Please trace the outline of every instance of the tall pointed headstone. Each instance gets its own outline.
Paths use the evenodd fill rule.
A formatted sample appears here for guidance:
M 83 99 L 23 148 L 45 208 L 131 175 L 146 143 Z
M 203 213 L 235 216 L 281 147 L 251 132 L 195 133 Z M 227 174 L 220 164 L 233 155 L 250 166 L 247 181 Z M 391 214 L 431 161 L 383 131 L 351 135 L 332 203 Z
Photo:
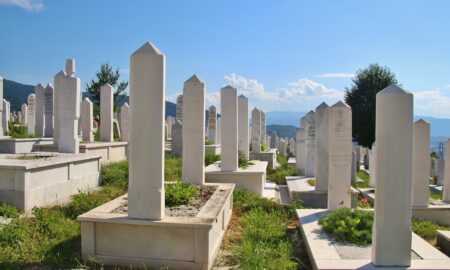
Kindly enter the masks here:
M 315 125 L 316 120 L 315 111 L 311 111 L 306 115 L 305 132 L 305 176 L 308 177 L 314 177 L 315 175 L 315 149 L 316 123 Z
M 249 157 L 249 128 L 248 105 L 248 98 L 242 95 L 241 94 L 238 98 L 238 133 L 239 149 L 244 155 L 248 160 Z
M 237 89 L 230 86 L 222 87 L 220 92 L 221 98 L 222 129 L 222 133 L 221 135 L 222 139 L 221 156 L 221 165 L 223 171 L 236 171 L 238 168 L 238 120 L 237 93 Z
M 27 125 L 28 121 L 28 107 L 26 103 L 24 103 L 21 105 L 22 119 L 22 123 L 25 125 Z
M 53 137 L 54 119 L 53 111 L 54 103 L 54 90 L 53 85 L 49 84 L 45 87 L 44 92 L 44 136 L 47 137 Z
M 316 123 L 315 150 L 315 178 L 316 180 L 315 189 L 319 191 L 324 191 L 328 190 L 329 166 L 329 162 L 327 162 L 329 157 L 329 114 L 330 107 L 323 101 L 315 110 Z
M 212 106 L 209 107 L 208 114 L 209 115 L 208 120 L 208 140 L 215 144 L 217 143 L 217 130 L 216 126 L 217 120 L 217 114 L 216 107 L 212 105 Z
M 260 153 L 261 151 L 261 111 L 255 107 L 252 111 L 251 113 L 252 119 L 251 139 L 252 147 L 252 152 L 256 153 Z
M 412 175 L 413 181 L 412 186 L 413 192 L 413 202 L 412 207 L 427 207 L 429 199 L 429 190 L 428 181 L 430 169 L 430 156 L 429 152 L 430 138 L 430 125 L 426 120 L 420 119 L 414 123 L 413 128 L 413 167 Z
M 303 128 L 299 128 L 296 134 L 296 168 L 297 174 L 301 176 L 306 174 L 305 173 L 305 129 Z
M 35 104 L 35 135 L 39 137 L 43 137 L 45 136 L 45 132 L 44 107 L 44 92 L 45 90 L 43 85 L 42 84 L 38 84 L 35 88 L 35 98 L 36 96 Z
M 30 94 L 27 99 L 28 106 L 27 107 L 28 111 L 27 122 L 27 130 L 28 134 L 33 135 L 35 134 L 35 94 L 33 93 L 34 94 Z
M 126 141 L 127 142 L 129 141 L 130 123 L 130 107 L 127 102 L 121 106 L 120 115 L 121 122 L 120 120 L 122 135 L 122 141 Z
M 82 132 L 82 140 L 85 142 L 92 142 L 94 141 L 93 130 L 93 103 L 88 99 L 90 98 L 86 98 L 82 101 L 81 105 L 80 120 L 80 124 Z
M 101 86 L 100 93 L 100 141 L 105 142 L 114 142 L 113 123 L 113 113 L 114 95 L 114 91 L 113 87 L 109 84 L 104 84 L 106 85 Z

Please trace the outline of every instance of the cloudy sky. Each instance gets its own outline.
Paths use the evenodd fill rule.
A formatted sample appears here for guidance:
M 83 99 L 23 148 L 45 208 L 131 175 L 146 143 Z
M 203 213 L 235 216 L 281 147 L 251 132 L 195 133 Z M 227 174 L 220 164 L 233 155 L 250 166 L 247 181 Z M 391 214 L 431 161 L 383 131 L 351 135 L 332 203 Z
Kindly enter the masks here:
M 388 67 L 395 72 L 399 81 L 406 89 L 415 93 L 415 114 L 450 118 L 450 15 L 450 1 L 383 1 L 344 0 L 340 1 L 271 1 L 267 0 L 225 1 L 118 1 L 83 0 L 73 1 L 47 0 L 0 0 L 0 23 L 2 37 L 0 43 L 0 75 L 8 79 L 29 84 L 52 82 L 53 76 L 64 68 L 65 58 L 75 58 L 77 62 L 77 73 L 83 85 L 93 77 L 100 64 L 107 62 L 121 70 L 123 78 L 129 80 L 129 55 L 147 41 L 154 43 L 167 57 L 167 96 L 171 101 L 181 92 L 183 82 L 195 73 L 207 83 L 207 105 L 219 103 L 218 90 L 227 83 L 237 87 L 241 93 L 248 96 L 251 104 L 267 111 L 308 111 L 324 101 L 331 104 L 342 98 L 345 87 L 351 86 L 351 78 L 357 70 L 375 62 Z

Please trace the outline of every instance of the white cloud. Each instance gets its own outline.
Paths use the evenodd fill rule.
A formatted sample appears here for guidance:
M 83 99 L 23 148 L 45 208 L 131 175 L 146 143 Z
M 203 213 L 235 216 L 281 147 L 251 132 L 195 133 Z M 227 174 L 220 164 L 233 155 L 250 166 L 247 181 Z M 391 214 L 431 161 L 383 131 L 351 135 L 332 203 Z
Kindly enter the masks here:
M 130 69 L 128 68 L 120 68 L 119 71 L 120 74 L 122 75 L 126 74 L 130 74 Z
M 352 78 L 356 75 L 352 73 L 324 73 L 326 74 L 322 74 L 318 75 L 318 77 L 323 78 Z
M 0 0 L 0 5 L 7 6 L 16 6 L 30 12 L 37 12 L 41 11 L 44 6 L 43 0 Z
M 311 80 L 307 78 L 303 78 L 296 81 L 287 83 L 287 86 L 281 89 L 270 91 L 266 91 L 264 85 L 255 79 L 249 79 L 233 73 L 229 75 L 225 76 L 225 80 L 234 87 L 238 88 L 238 91 L 249 98 L 249 102 L 266 111 L 281 110 L 285 110 L 304 111 L 312 109 L 323 101 L 328 102 L 331 104 L 343 98 L 344 92 L 326 86 L 320 83 Z
M 450 86 L 447 86 L 442 89 L 440 88 L 434 90 L 416 91 L 414 93 L 414 113 L 418 115 L 425 115 L 438 117 L 445 118 L 450 118 Z

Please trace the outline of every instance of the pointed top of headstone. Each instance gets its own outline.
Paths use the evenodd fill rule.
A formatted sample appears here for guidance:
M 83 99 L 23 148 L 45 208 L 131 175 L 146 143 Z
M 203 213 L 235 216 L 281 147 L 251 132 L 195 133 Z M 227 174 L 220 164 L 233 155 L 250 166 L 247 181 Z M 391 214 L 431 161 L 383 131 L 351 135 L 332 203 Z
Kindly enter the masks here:
M 329 105 L 325 102 L 323 102 L 318 106 L 315 108 L 318 109 L 329 108 Z
M 159 55 L 163 55 L 163 54 L 156 46 L 149 42 L 146 42 L 137 50 L 131 55 L 134 56 L 132 55 L 142 54 Z
M 243 95 L 239 95 L 238 99 L 239 98 L 243 98 L 247 99 L 248 98 Z
M 62 70 L 58 72 L 55 76 L 56 77 L 65 77 L 66 75 L 65 71 Z
M 66 71 L 67 76 L 72 77 L 74 76 L 76 70 L 75 59 L 67 59 L 66 62 L 65 73 Z
M 35 94 L 34 93 L 30 93 L 32 94 L 28 95 L 28 98 L 32 97 L 35 98 Z
M 409 94 L 411 93 L 405 90 L 399 86 L 395 84 L 392 84 L 381 91 L 377 94 Z
M 429 124 L 429 122 L 421 118 L 421 119 L 418 120 L 414 123 L 423 124 Z
M 221 90 L 235 90 L 237 89 L 229 85 L 226 86 L 221 88 Z
M 198 76 L 194 74 L 194 75 L 189 78 L 185 83 L 185 84 L 188 83 L 204 83 Z
M 253 107 L 255 108 L 251 111 L 258 111 L 260 110 L 256 107 Z
M 343 102 L 342 101 L 338 101 L 338 102 L 331 106 L 334 108 L 339 107 L 345 107 L 350 108 L 350 106 L 349 106 Z
M 53 89 L 53 87 L 51 83 L 48 83 L 46 87 L 44 88 L 47 89 Z
M 124 107 L 129 107 L 129 105 L 126 101 L 121 107 L 121 108 Z
M 212 104 L 209 108 L 209 110 L 212 110 L 213 108 L 213 110 L 217 108 L 213 105 Z
M 83 102 L 87 102 L 92 103 L 88 97 L 85 97 L 83 101 Z
M 107 83 L 108 84 L 105 84 L 101 86 L 101 90 L 105 89 L 109 89 L 107 90 L 112 89 L 113 89 L 113 85 L 112 87 L 111 85 Z
M 305 115 L 308 116 L 312 114 L 315 114 L 315 112 L 311 110 L 312 111 L 310 111 Z
M 44 86 L 40 83 L 39 84 L 35 86 L 35 93 L 37 91 L 44 90 Z

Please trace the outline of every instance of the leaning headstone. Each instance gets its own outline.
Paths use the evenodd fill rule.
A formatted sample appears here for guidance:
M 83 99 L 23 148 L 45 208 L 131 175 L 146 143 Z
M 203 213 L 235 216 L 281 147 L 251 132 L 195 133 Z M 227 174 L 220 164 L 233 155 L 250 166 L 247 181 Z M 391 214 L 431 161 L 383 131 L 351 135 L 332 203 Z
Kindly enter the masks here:
M 315 180 L 316 178 L 315 190 L 322 191 L 326 191 L 328 188 L 328 180 L 329 164 L 328 160 L 329 152 L 329 111 L 330 107 L 323 101 L 315 110 L 316 125 L 315 148 Z
M 376 129 L 375 136 L 377 144 L 376 165 L 377 174 L 375 211 L 372 242 L 372 261 L 375 266 L 411 266 L 411 253 L 412 233 L 411 229 L 412 207 L 412 159 L 413 125 L 413 95 L 396 85 L 392 85 L 379 92 L 376 96 Z
M 180 121 L 182 124 L 183 120 L 183 95 L 179 95 L 177 98 L 176 103 L 176 121 Z
M 131 122 L 129 152 L 129 169 L 128 214 L 129 218 L 144 219 L 163 219 L 165 215 L 164 166 L 164 138 L 165 96 L 165 55 L 150 43 L 146 43 L 131 55 L 130 84 Z
M 249 156 L 249 131 L 248 108 L 248 98 L 247 98 L 241 94 L 238 98 L 238 128 L 239 136 L 238 134 L 239 149 L 244 155 L 248 160 Z
M 444 185 L 445 165 L 447 163 L 445 159 L 443 158 L 439 158 L 438 163 L 438 170 L 437 185 Z
M 114 142 L 113 123 L 113 108 L 114 92 L 113 88 L 110 84 L 106 84 L 101 86 L 100 93 L 100 121 L 101 119 L 100 126 L 100 141 L 105 142 Z
M 45 90 L 43 85 L 42 84 L 38 84 L 35 88 L 35 93 L 36 97 L 35 104 L 35 135 L 39 137 L 43 137 L 45 136 L 44 132 L 45 128 L 44 111 L 44 92 Z
M 413 194 L 412 196 L 413 200 L 412 207 L 427 207 L 429 198 L 429 189 L 428 182 L 430 167 L 429 169 L 430 163 L 429 147 L 430 141 L 430 125 L 426 120 L 420 119 L 414 123 L 413 128 L 413 159 L 412 184 Z
M 182 156 L 182 148 L 183 144 L 182 131 L 182 127 L 183 127 L 181 122 L 177 120 L 173 126 L 172 127 L 172 136 L 171 149 L 171 153 L 173 156 L 180 157 Z
M 59 127 L 58 152 L 65 153 L 79 153 L 78 123 L 80 112 L 80 79 L 75 76 L 75 60 L 67 60 L 66 67 L 66 71 L 62 71 L 55 75 L 54 82 L 55 80 L 55 88 L 58 93 L 58 98 L 57 102 L 58 110 Z
M 261 136 L 261 111 L 259 110 L 255 107 L 252 111 L 251 114 L 252 118 L 252 127 L 251 131 L 252 133 L 251 138 L 252 148 L 252 152 L 256 153 L 260 153 L 261 151 L 261 142 L 260 144 Z
M 93 130 L 93 103 L 88 99 L 90 98 L 85 98 L 81 104 L 80 117 L 80 122 L 82 133 L 82 140 L 85 142 L 92 142 L 94 141 Z
M 210 106 L 208 111 L 209 115 L 208 120 L 208 140 L 215 144 L 216 144 L 217 140 L 217 133 L 216 126 L 217 116 L 216 107 L 214 106 Z
M 221 97 L 221 103 L 222 125 L 223 125 L 221 137 L 222 137 L 221 160 L 222 171 L 236 171 L 238 168 L 238 120 L 237 93 L 237 89 L 230 86 L 222 87 L 220 93 Z
M 28 111 L 27 122 L 27 130 L 28 134 L 33 135 L 35 134 L 35 94 L 30 94 L 27 99 L 28 106 L 27 107 Z
M 312 110 L 306 115 L 305 142 L 305 160 L 305 176 L 308 177 L 314 177 L 315 175 L 315 134 L 316 136 L 315 124 L 316 120 L 315 119 L 315 114 Z
M 22 119 L 22 123 L 25 125 L 27 125 L 28 121 L 28 107 L 26 103 L 24 103 L 21 105 Z
M 305 129 L 300 127 L 297 131 L 296 136 L 296 167 L 297 175 L 301 176 L 305 174 Z
M 54 90 L 52 85 L 50 84 L 49 84 L 45 87 L 44 92 L 44 136 L 47 137 L 53 137 L 54 119 L 53 111 L 54 101 Z
M 443 201 L 449 203 L 450 203 L 450 162 L 445 162 L 445 174 L 443 186 Z M 446 160 L 450 160 L 450 139 L 448 139 L 446 145 Z
M 329 108 L 329 154 L 328 199 L 328 210 L 334 210 L 343 207 L 351 208 L 351 197 L 349 193 L 349 190 L 351 186 L 352 148 L 352 112 L 350 107 L 341 101 L 340 101 Z
M 130 121 L 130 108 L 127 102 L 121 106 L 121 108 L 120 113 L 122 137 L 122 141 L 126 141 L 127 142 L 129 141 Z M 171 130 L 171 125 L 170 128 Z
M 182 154 L 183 158 L 182 167 L 182 178 L 183 182 L 191 183 L 199 185 L 203 185 L 205 176 L 204 171 L 205 144 L 204 140 L 205 128 L 205 83 L 195 75 L 194 75 L 184 83 L 183 94 L 183 141 L 188 143 L 183 144 L 183 149 Z

